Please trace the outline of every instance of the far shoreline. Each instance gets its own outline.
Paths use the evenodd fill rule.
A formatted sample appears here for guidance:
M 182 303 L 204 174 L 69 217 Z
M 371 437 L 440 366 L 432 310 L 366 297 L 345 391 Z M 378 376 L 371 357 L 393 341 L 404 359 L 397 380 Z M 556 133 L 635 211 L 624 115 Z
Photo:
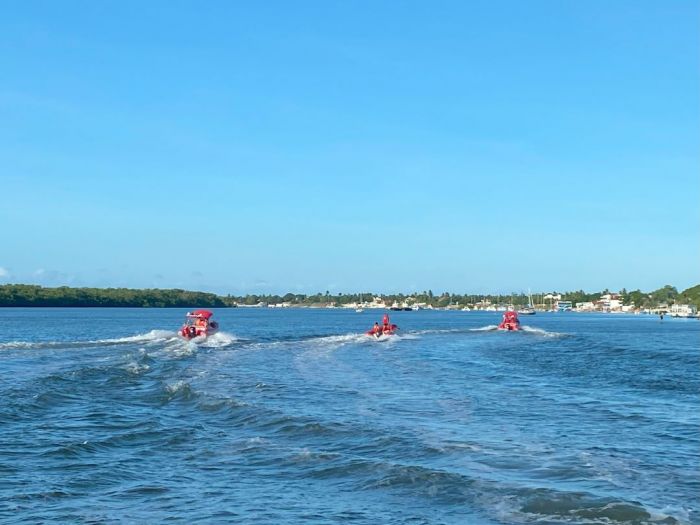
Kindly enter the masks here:
M 298 293 L 235 296 L 180 289 L 159 289 L 44 287 L 32 284 L 2 284 L 0 288 L 0 308 L 122 308 L 145 309 L 159 308 L 178 309 L 209 308 L 213 309 L 236 308 L 295 308 L 314 309 L 395 310 L 485 311 L 496 312 L 511 309 L 536 312 L 565 311 L 613 313 L 675 314 L 695 315 L 700 307 L 700 284 L 680 292 L 670 284 L 649 293 L 640 290 L 612 292 L 606 289 L 601 292 L 589 293 L 583 291 L 498 294 L 463 294 L 444 292 L 438 296 L 430 290 L 421 292 L 382 294 L 370 292 L 332 294 L 328 291 L 310 295 Z

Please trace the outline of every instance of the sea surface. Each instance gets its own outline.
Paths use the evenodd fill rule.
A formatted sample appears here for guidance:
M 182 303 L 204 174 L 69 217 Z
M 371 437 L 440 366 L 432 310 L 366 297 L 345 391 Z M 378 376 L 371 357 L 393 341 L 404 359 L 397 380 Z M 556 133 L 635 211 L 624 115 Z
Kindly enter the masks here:
M 647 316 L 559 313 L 522 317 L 525 330 L 514 334 L 494 330 L 499 313 L 435 311 L 399 312 L 391 315 L 402 331 L 394 339 L 381 343 L 362 335 L 384 312 L 331 309 L 221 309 L 214 311 L 223 331 L 199 345 L 175 337 L 186 309 L 7 309 L 0 309 L 0 523 L 13 523 L 462 524 L 700 524 L 700 322 Z

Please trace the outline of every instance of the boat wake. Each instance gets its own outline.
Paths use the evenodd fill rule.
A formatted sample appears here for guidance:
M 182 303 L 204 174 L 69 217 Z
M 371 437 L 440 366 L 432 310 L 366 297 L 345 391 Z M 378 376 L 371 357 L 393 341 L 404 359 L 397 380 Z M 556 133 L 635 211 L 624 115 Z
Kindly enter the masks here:
M 177 338 L 176 332 L 165 330 L 152 330 L 146 333 L 118 338 L 112 338 L 92 340 L 76 341 L 39 341 L 35 342 L 15 341 L 0 343 L 0 350 L 7 349 L 40 349 L 63 348 L 80 348 L 94 346 L 103 346 L 139 343 L 156 343 L 169 341 Z
M 81 348 L 97 346 L 115 346 L 133 344 L 144 344 L 149 345 L 163 343 L 169 345 L 186 342 L 179 337 L 175 331 L 154 329 L 142 334 L 122 337 L 80 341 L 39 341 L 35 342 L 17 341 L 12 341 L 0 343 L 0 351 L 4 350 L 23 349 Z M 225 332 L 219 332 L 205 338 L 195 338 L 191 342 L 200 347 L 217 348 L 228 346 L 239 340 L 235 335 Z
M 488 332 L 501 331 L 511 333 L 515 333 L 519 332 L 534 335 L 538 335 L 544 337 L 563 337 L 567 334 L 556 332 L 552 332 L 539 328 L 521 324 L 519 330 L 512 331 L 500 330 L 497 325 L 488 325 L 481 327 L 468 329 L 471 332 Z
M 80 341 L 39 341 L 35 342 L 19 341 L 0 342 L 0 350 L 35 349 L 59 349 L 82 348 L 86 347 L 137 344 L 151 345 L 164 344 L 169 348 L 180 347 L 187 343 L 191 343 L 194 347 L 207 348 L 223 348 L 243 340 L 233 334 L 225 332 L 218 332 L 207 337 L 198 337 L 186 342 L 175 331 L 154 329 L 144 333 L 116 338 L 110 338 Z M 397 333 L 389 336 L 382 335 L 378 338 L 368 336 L 364 333 L 355 333 L 306 338 L 307 344 L 335 347 L 339 347 L 351 344 L 363 344 L 377 342 L 395 342 L 418 339 L 423 335 L 434 334 L 461 333 L 466 331 L 458 329 L 438 330 L 432 329 Z M 545 337 L 562 337 L 566 334 L 550 331 L 521 324 L 520 332 Z M 497 325 L 488 325 L 481 327 L 467 329 L 466 332 L 476 333 L 498 331 Z M 295 342 L 299 339 L 291 341 L 274 341 L 266 342 L 265 346 Z
M 176 338 L 178 334 L 174 331 L 164 330 L 158 330 L 154 329 L 146 333 L 137 335 L 117 338 L 97 340 L 85 342 L 85 344 L 97 344 L 101 345 L 110 344 L 149 343 L 147 342 L 161 342 Z
M 556 332 L 552 332 L 539 328 L 533 327 L 526 325 L 521 325 L 520 330 L 527 333 L 535 335 L 539 335 L 545 337 L 550 337 L 554 338 L 559 337 L 563 337 L 567 334 Z
M 494 331 L 498 330 L 498 326 L 496 325 L 488 325 L 483 327 L 473 328 L 469 329 L 470 332 L 477 332 Z
M 364 342 L 368 338 L 365 334 L 351 333 L 352 334 L 336 335 L 318 337 L 308 340 L 309 343 L 316 345 L 336 347 L 344 346 L 350 344 L 355 344 Z
M 452 328 L 448 329 L 432 329 L 414 330 L 407 332 L 415 336 L 424 335 L 439 334 L 460 333 L 464 332 L 464 329 L 458 328 Z
M 207 337 L 200 341 L 199 342 L 197 337 L 191 341 L 201 347 L 212 348 L 220 348 L 228 346 L 240 340 L 234 335 L 226 332 L 218 332 L 208 337 Z

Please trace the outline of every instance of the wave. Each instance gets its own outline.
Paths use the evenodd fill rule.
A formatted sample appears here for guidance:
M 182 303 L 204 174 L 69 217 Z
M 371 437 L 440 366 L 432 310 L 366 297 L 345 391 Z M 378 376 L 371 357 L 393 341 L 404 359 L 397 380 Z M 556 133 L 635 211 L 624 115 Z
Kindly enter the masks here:
M 173 396 L 181 395 L 188 398 L 193 397 L 195 393 L 190 384 L 190 383 L 184 380 L 177 380 L 179 381 L 165 385 L 165 390 L 169 396 L 175 397 Z
M 563 337 L 567 334 L 556 332 L 552 332 L 539 328 L 526 325 L 520 325 L 520 331 L 526 333 L 534 335 L 539 335 L 545 337 Z M 488 325 L 480 327 L 469 329 L 470 332 L 485 332 L 498 331 L 498 325 Z
M 669 514 L 652 510 L 638 502 L 625 501 L 608 497 L 597 497 L 591 494 L 575 492 L 564 492 L 545 489 L 521 489 L 520 493 L 522 498 L 516 508 L 510 507 L 510 518 L 517 521 L 550 520 L 559 522 L 570 521 L 589 523 L 629 524 L 648 525 L 656 524 L 673 525 L 685 523 L 682 517 L 675 518 Z
M 494 331 L 498 329 L 498 325 L 488 325 L 483 327 L 473 328 L 469 329 L 470 332 L 479 332 L 490 331 Z
M 40 341 L 36 342 L 16 341 L 12 341 L 0 343 L 0 350 L 7 349 L 39 349 L 62 348 L 76 348 L 100 345 L 116 345 L 138 343 L 143 343 L 162 342 L 178 338 L 176 332 L 165 330 L 154 330 L 145 333 L 117 338 L 77 341 Z
M 508 523 L 597 523 L 633 525 L 683 525 L 688 523 L 688 513 L 683 509 L 666 508 L 662 510 L 652 509 L 637 501 L 630 501 L 609 496 L 601 496 L 586 492 L 576 492 L 530 487 L 515 488 L 506 486 L 498 482 L 466 475 L 462 473 L 412 464 L 389 463 L 361 460 L 350 466 L 345 460 L 345 468 L 334 467 L 333 475 L 343 475 L 346 469 L 356 474 L 359 469 L 367 479 L 359 485 L 364 489 L 407 492 L 417 496 L 452 504 L 466 504 L 484 508 L 501 521 Z M 328 473 L 327 468 L 318 472 L 322 476 Z
M 324 350 L 331 350 L 352 344 L 360 344 L 370 339 L 363 333 L 349 333 L 351 334 L 334 335 L 315 337 L 293 341 L 286 341 L 297 343 L 302 342 L 316 348 L 321 348 Z
M 123 344 L 132 343 L 151 342 L 162 341 L 176 338 L 178 334 L 174 331 L 154 329 L 146 333 L 137 335 L 118 338 L 89 341 L 86 343 L 95 344 Z
M 0 343 L 0 350 L 29 349 L 77 348 L 96 346 L 139 344 L 169 343 L 170 350 L 182 349 L 183 345 L 187 346 L 188 342 L 180 338 L 175 331 L 154 329 L 145 333 L 116 338 L 111 338 L 79 341 L 40 341 L 36 342 L 18 341 L 12 341 Z M 211 348 L 219 348 L 228 346 L 240 340 L 234 335 L 226 332 L 219 332 L 207 338 L 196 338 L 190 341 L 197 346 Z M 187 353 L 194 353 L 190 349 Z
M 431 329 L 415 330 L 411 330 L 409 333 L 417 335 L 440 334 L 455 333 L 462 333 L 466 331 L 464 329 L 456 328 L 449 329 Z
M 132 360 L 127 363 L 123 366 L 123 369 L 130 374 L 134 376 L 138 376 L 143 374 L 149 371 L 151 367 L 147 364 L 143 363 L 139 363 L 137 360 Z
M 355 343 L 362 343 L 370 339 L 363 333 L 347 333 L 349 334 L 344 334 L 321 336 L 317 336 L 299 339 L 289 342 L 303 342 L 317 345 L 337 347 Z
M 209 348 L 220 348 L 228 346 L 240 340 L 235 335 L 225 332 L 218 332 L 210 336 L 202 339 L 197 337 L 191 341 L 199 346 Z
M 388 335 L 383 335 L 379 337 L 369 336 L 365 333 L 355 333 L 349 334 L 318 337 L 308 339 L 307 342 L 317 345 L 321 345 L 325 347 L 336 348 L 350 344 L 362 344 L 380 342 L 397 342 L 403 340 L 411 340 L 420 338 L 416 333 L 410 332 Z
M 527 333 L 538 335 L 545 337 L 565 337 L 567 334 L 556 332 L 552 332 L 539 328 L 533 327 L 526 325 L 521 325 L 521 330 Z

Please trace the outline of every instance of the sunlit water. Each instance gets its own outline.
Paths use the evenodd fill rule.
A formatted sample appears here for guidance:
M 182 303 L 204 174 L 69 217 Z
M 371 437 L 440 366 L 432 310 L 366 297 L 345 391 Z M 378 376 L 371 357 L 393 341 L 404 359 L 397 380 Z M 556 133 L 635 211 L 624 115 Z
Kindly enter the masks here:
M 438 312 L 400 312 L 391 317 L 402 328 L 400 336 L 382 343 L 362 335 L 382 315 L 381 311 L 234 309 L 216 311 L 223 332 L 199 346 L 174 337 L 185 311 L 174 309 L 4 309 L 0 339 L 0 520 L 10 523 L 230 523 L 487 524 L 504 523 L 593 524 L 700 523 L 700 322 L 640 316 L 540 314 L 522 319 L 528 330 L 517 333 L 493 332 L 498 313 Z

